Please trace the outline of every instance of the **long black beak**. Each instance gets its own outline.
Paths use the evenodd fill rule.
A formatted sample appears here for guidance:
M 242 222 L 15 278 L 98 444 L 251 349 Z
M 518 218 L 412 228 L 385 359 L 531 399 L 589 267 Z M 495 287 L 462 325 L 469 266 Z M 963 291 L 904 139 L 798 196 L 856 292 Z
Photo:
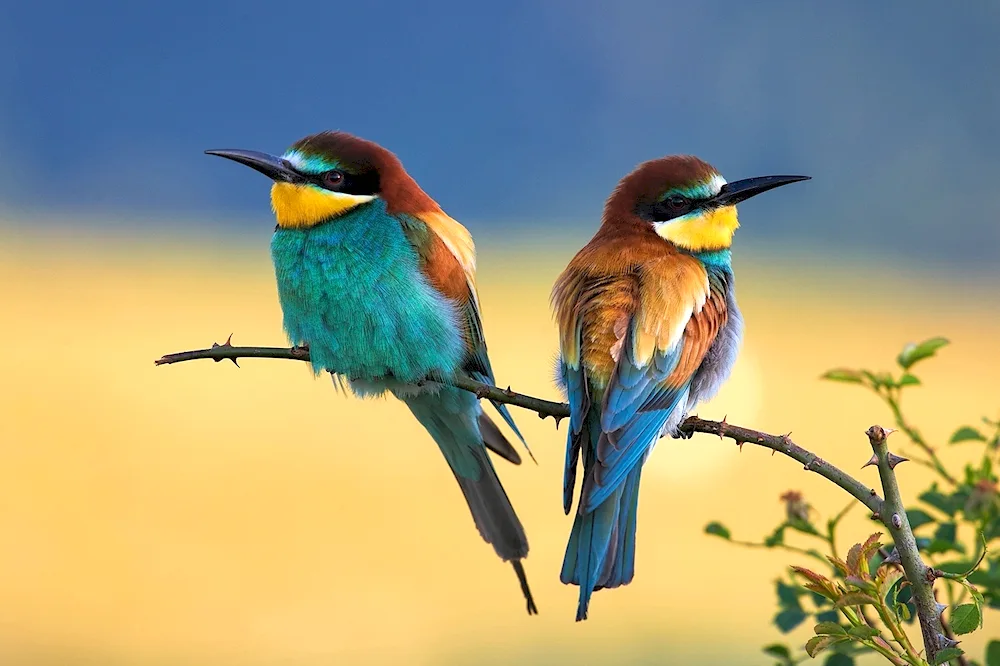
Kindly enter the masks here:
M 808 176 L 790 175 L 774 175 L 740 180 L 728 183 L 722 187 L 719 193 L 709 201 L 711 206 L 725 206 L 734 205 L 762 193 L 781 186 L 812 179 Z
M 295 171 L 287 160 L 263 152 L 244 150 L 206 150 L 205 154 L 223 157 L 247 166 L 261 173 L 277 182 L 299 183 L 305 180 L 302 175 Z

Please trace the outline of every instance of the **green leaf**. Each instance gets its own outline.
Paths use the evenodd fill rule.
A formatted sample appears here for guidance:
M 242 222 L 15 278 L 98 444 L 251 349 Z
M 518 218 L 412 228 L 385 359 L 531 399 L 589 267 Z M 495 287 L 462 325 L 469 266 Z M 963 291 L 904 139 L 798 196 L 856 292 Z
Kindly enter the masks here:
M 919 496 L 920 500 L 950 516 L 954 516 L 960 506 L 953 498 L 940 492 L 936 488 L 931 490 L 926 491 Z
M 875 594 L 877 591 L 877 587 L 871 579 L 850 575 L 845 578 L 845 582 L 849 585 L 851 589 L 854 589 L 871 594 Z
M 821 613 L 816 613 L 815 618 L 821 623 L 831 623 L 836 624 L 840 616 L 837 610 L 829 610 Z
M 712 522 L 705 526 L 704 530 L 706 534 L 718 536 L 726 540 L 731 540 L 731 534 L 728 528 L 718 522 Z
M 809 521 L 796 518 L 787 521 L 786 525 L 791 528 L 809 535 L 821 535 Z
M 946 648 L 938 652 L 933 663 L 935 666 L 943 664 L 964 654 L 964 651 L 959 648 Z
M 996 538 L 1000 537 L 1000 516 L 997 516 L 986 525 L 983 530 L 983 538 L 988 542 Z
M 911 385 L 920 385 L 921 381 L 915 376 L 909 373 L 905 373 L 897 382 L 897 386 L 901 387 Z
M 985 659 L 985 666 L 1000 666 L 1000 640 L 993 640 L 987 645 Z
M 964 604 L 953 607 L 950 616 L 950 623 L 952 629 L 956 635 L 961 635 L 970 633 L 980 627 L 982 620 L 981 612 L 976 604 Z
M 954 544 L 957 533 L 957 525 L 953 522 L 940 524 L 934 535 L 934 539 Z
M 963 426 L 954 432 L 949 441 L 949 443 L 954 444 L 967 441 L 985 441 L 986 439 L 978 430 L 969 426 Z
M 926 550 L 930 554 L 934 554 L 948 552 L 953 550 L 959 552 L 964 552 L 964 546 L 956 542 L 957 528 L 954 522 L 939 524 L 938 528 L 935 532 L 933 540 Z
M 871 638 L 878 635 L 879 631 L 867 625 L 860 625 L 858 626 L 851 626 L 848 630 L 849 635 L 860 640 Z
M 964 553 L 964 548 L 961 544 L 957 544 L 942 540 L 934 539 L 924 550 L 927 554 L 932 555 L 945 553 L 953 551 L 961 553 Z
M 948 340 L 942 337 L 934 337 L 917 344 L 907 344 L 897 357 L 897 362 L 905 371 L 921 360 L 934 356 L 937 350 L 950 343 Z
M 933 517 L 921 509 L 908 509 L 906 512 L 911 529 L 914 530 L 926 524 L 935 522 Z
M 843 626 L 836 622 L 821 622 L 814 626 L 814 633 L 818 635 L 845 635 L 846 632 Z
M 905 622 L 910 620 L 912 616 L 910 609 L 908 604 L 903 603 L 896 603 L 894 609 L 899 618 Z
M 838 599 L 834 606 L 840 608 L 846 606 L 864 605 L 869 604 L 874 604 L 875 600 L 870 595 L 859 592 L 848 592 Z
M 855 662 L 853 658 L 849 655 L 838 653 L 831 653 L 824 663 L 824 666 L 854 666 Z
M 791 655 L 789 648 L 782 644 L 772 644 L 763 648 L 764 653 L 770 656 L 783 659 L 790 659 Z
M 974 586 L 970 585 L 966 585 L 966 587 L 969 591 L 980 611 L 985 604 L 985 601 L 983 596 Z M 982 625 L 982 619 L 981 622 Z
M 851 383 L 864 384 L 864 377 L 860 371 L 848 369 L 833 369 L 821 376 L 821 379 Z
M 806 653 L 813 658 L 818 654 L 831 645 L 841 641 L 846 640 L 846 637 L 838 636 L 822 635 L 824 636 L 815 636 L 809 639 L 805 646 Z
M 776 615 L 773 621 L 782 633 L 788 633 L 802 623 L 807 617 L 806 613 L 802 610 L 798 608 L 787 608 Z
M 783 524 L 778 526 L 774 532 L 764 540 L 764 545 L 769 548 L 784 544 L 784 531 L 787 525 Z
M 780 580 L 776 581 L 776 590 L 781 608 L 789 608 L 800 609 L 801 607 L 798 599 L 799 593 L 797 588 L 789 585 Z

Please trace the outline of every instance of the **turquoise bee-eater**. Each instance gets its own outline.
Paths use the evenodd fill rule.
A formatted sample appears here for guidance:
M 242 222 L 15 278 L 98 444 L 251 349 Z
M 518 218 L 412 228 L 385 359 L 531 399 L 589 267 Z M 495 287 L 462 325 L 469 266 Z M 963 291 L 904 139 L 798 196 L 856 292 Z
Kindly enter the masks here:
M 736 303 L 730 247 L 738 222 L 735 204 L 773 188 L 809 178 L 801 176 L 770 176 L 727 183 L 712 166 L 693 156 L 671 156 L 641 164 L 618 184 L 606 203 L 601 226 L 589 243 L 574 257 L 556 282 L 551 296 L 560 335 L 558 378 L 567 395 L 571 411 L 564 475 L 564 510 L 571 511 L 578 459 L 583 459 L 583 476 L 578 505 L 561 572 L 561 581 L 580 586 L 577 621 L 586 619 L 592 591 L 629 584 L 634 574 L 638 494 L 642 467 L 657 440 L 664 435 L 683 436 L 677 427 L 696 404 L 713 396 L 729 376 L 741 342 L 743 323 Z
M 357 396 L 378 396 L 387 392 L 402 400 L 437 444 L 455 476 L 480 534 L 504 561 L 511 561 L 531 615 L 537 612 L 521 561 L 529 551 L 525 531 L 494 469 L 487 448 L 518 465 L 521 457 L 483 410 L 476 394 L 427 380 L 464 374 L 483 383 L 495 383 L 486 347 L 475 280 L 475 249 L 470 233 L 419 187 L 394 154 L 374 143 L 342 132 L 323 132 L 299 140 L 281 156 L 242 150 L 205 151 L 251 167 L 272 179 L 271 202 L 277 223 L 271 244 L 284 328 L 293 345 L 308 347 L 314 372 L 328 371 L 346 382 Z M 504 404 L 493 403 L 510 428 L 524 441 Z

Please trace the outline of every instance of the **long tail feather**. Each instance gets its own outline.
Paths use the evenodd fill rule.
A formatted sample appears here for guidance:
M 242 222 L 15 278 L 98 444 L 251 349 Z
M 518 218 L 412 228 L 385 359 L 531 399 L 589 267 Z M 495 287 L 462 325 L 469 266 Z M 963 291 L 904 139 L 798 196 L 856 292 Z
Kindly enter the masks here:
M 492 439 L 493 433 L 484 433 L 480 430 L 483 420 L 482 410 L 476 397 L 472 394 L 458 389 L 444 388 L 439 393 L 405 397 L 405 401 L 411 411 L 432 436 L 448 462 L 467 502 L 477 529 L 484 540 L 491 544 L 499 557 L 512 563 L 530 614 L 538 613 L 521 561 L 528 555 L 528 544 L 525 532 L 497 475 L 486 449 L 485 434 Z
M 608 495 L 606 499 L 591 510 L 584 507 L 577 511 L 565 555 L 560 577 L 562 583 L 580 585 L 580 590 L 576 621 L 586 620 L 593 591 L 629 584 L 634 576 L 638 492 L 642 468 L 641 460 L 628 474 L 622 484 Z M 585 469 L 593 465 L 593 446 L 585 446 Z

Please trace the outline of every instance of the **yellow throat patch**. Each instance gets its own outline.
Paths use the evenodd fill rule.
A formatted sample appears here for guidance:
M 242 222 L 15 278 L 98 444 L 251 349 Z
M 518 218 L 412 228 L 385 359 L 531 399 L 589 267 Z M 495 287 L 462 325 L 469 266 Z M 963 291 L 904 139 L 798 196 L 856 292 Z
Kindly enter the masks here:
M 702 211 L 665 222 L 655 223 L 656 234 L 682 248 L 695 252 L 719 250 L 731 247 L 733 236 L 739 225 L 736 206 L 725 206 Z
M 373 195 L 354 195 L 324 190 L 315 186 L 278 182 L 271 187 L 271 204 L 279 226 L 286 228 L 308 228 L 329 220 L 375 198 Z

